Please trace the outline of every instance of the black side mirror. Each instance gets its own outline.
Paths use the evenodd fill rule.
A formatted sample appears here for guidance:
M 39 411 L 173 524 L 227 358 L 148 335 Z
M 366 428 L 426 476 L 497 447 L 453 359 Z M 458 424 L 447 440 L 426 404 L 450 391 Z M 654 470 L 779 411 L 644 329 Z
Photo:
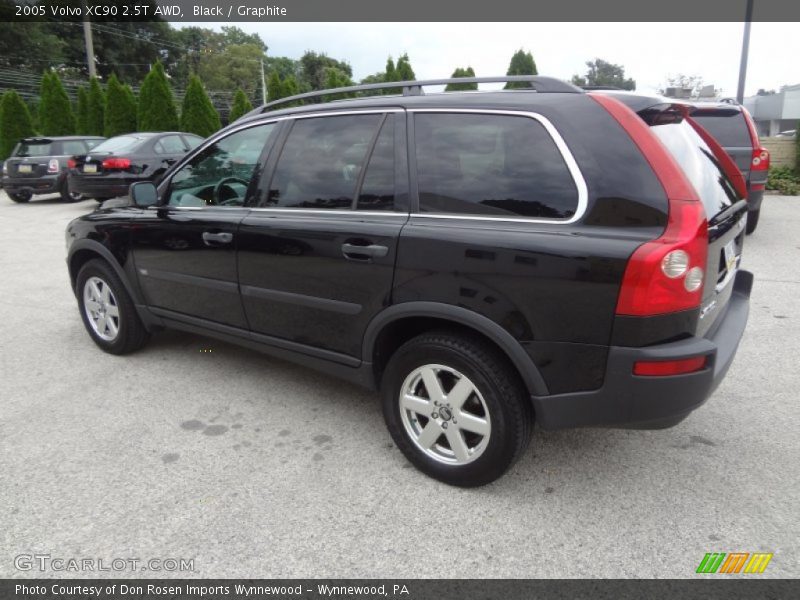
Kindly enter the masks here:
M 155 206 L 158 202 L 158 195 L 156 185 L 149 181 L 144 181 L 131 184 L 129 188 L 129 200 L 131 205 L 141 208 L 146 208 L 151 206 Z

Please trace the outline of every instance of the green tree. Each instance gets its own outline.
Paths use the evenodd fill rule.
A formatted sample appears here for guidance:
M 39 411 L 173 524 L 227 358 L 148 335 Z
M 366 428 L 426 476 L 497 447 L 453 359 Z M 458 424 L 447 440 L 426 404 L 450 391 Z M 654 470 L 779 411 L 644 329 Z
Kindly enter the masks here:
M 76 116 L 76 130 L 79 135 L 87 135 L 88 131 L 88 125 L 87 121 L 88 115 L 88 89 L 84 86 L 80 86 L 77 93 Z
M 535 62 L 531 53 L 520 48 L 512 57 L 506 75 L 514 76 L 517 75 L 537 75 L 538 73 Z M 526 82 L 509 82 L 505 85 L 505 89 L 521 89 L 530 88 L 530 84 Z
M 277 71 L 273 71 L 270 76 L 267 84 L 268 98 L 270 102 L 284 97 L 284 90 L 281 77 Z
M 347 77 L 352 77 L 352 67 L 346 62 L 337 60 L 324 54 L 308 51 L 300 58 L 300 81 L 297 89 L 320 90 L 325 88 L 327 75 L 326 68 L 335 68 L 347 75 Z
M 135 98 L 129 87 L 124 86 L 117 78 L 113 72 L 108 81 L 106 95 L 107 104 L 104 117 L 104 134 L 107 138 L 136 131 L 137 121 L 137 110 Z
M 179 121 L 174 97 L 165 73 L 162 63 L 157 61 L 143 81 L 140 91 L 137 112 L 138 130 L 143 131 L 167 131 L 179 129 Z
M 454 84 L 448 84 L 445 89 L 445 92 L 456 91 L 461 91 L 478 90 L 478 83 L 456 83 Z M 472 67 L 462 68 L 460 67 L 455 69 L 450 78 L 475 77 L 475 73 Z
M 38 125 L 41 133 L 48 136 L 70 135 L 75 133 L 76 125 L 71 103 L 58 75 L 54 72 L 45 73 L 42 79 L 39 108 L 39 121 Z
M 5 160 L 11 153 L 13 149 L 20 139 L 34 135 L 31 115 L 26 104 L 15 90 L 10 90 L 5 93 L 0 101 L 0 160 Z
M 405 53 L 397 60 L 396 71 L 396 76 L 398 78 L 393 81 L 410 81 L 416 79 L 415 74 L 411 66 L 407 53 Z
M 239 88 L 234 95 L 233 102 L 230 108 L 229 117 L 229 122 L 233 122 L 253 110 L 253 107 L 247 96 L 243 90 Z
M 326 78 L 325 89 L 331 89 L 351 86 L 355 84 L 347 74 L 334 67 L 326 67 Z M 344 94 L 338 94 L 328 95 L 324 98 L 329 101 L 335 99 L 356 97 L 354 93 L 348 93 Z
M 190 79 L 184 96 L 181 114 L 180 125 L 182 131 L 193 133 L 205 138 L 220 129 L 221 125 L 219 116 L 204 88 L 200 78 L 194 75 Z
M 636 85 L 634 80 L 630 78 L 625 78 L 624 66 L 613 64 L 597 57 L 594 61 L 587 61 L 586 65 L 588 69 L 585 76 L 574 75 L 572 78 L 572 83 L 580 86 L 611 86 L 626 90 L 635 90 Z
M 97 77 L 90 79 L 88 94 L 86 125 L 86 134 L 91 135 L 100 136 L 104 135 L 105 123 L 106 96 Z

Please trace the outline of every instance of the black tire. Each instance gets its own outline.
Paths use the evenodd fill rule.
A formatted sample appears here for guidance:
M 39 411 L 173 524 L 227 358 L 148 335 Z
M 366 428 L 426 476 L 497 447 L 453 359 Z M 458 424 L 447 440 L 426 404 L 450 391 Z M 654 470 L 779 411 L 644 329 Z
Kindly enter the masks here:
M 102 259 L 92 259 L 85 264 L 78 273 L 76 287 L 80 314 L 87 331 L 95 343 L 106 352 L 117 355 L 127 354 L 135 351 L 144 346 L 149 339 L 149 334 L 143 325 L 136 311 L 132 300 L 119 277 L 110 265 Z M 117 331 L 113 339 L 104 339 L 95 329 L 91 322 L 85 306 L 85 289 L 88 281 L 96 277 L 109 288 L 118 316 L 115 321 Z
M 11 200 L 17 203 L 25 203 L 29 202 L 32 197 L 32 193 L 28 192 L 13 192 L 7 191 L 7 194 Z
M 746 228 L 746 234 L 752 234 L 756 229 L 758 224 L 760 213 L 760 208 L 753 211 L 749 211 L 748 214 Z
M 67 180 L 64 181 L 59 191 L 60 195 L 62 201 L 66 203 L 72 203 L 77 202 L 83 200 L 82 194 L 75 194 L 70 192 L 68 186 Z
M 530 441 L 533 425 L 533 413 L 531 403 L 523 383 L 515 370 L 498 350 L 480 338 L 466 333 L 443 331 L 434 331 L 416 337 L 402 345 L 392 356 L 386 368 L 382 381 L 383 412 L 388 429 L 397 446 L 412 464 L 427 475 L 449 484 L 464 487 L 473 487 L 488 484 L 501 476 L 520 458 Z M 428 422 L 425 417 L 414 415 L 418 419 L 404 417 L 400 402 L 407 380 L 414 381 L 414 374 L 427 365 L 442 366 L 468 378 L 482 398 L 490 423 L 488 440 L 478 457 L 461 464 L 449 464 L 430 455 L 450 443 L 446 437 L 440 437 L 427 452 L 420 447 L 408 429 L 414 421 L 423 432 Z M 448 397 L 453 391 L 455 383 L 448 390 L 446 381 L 441 377 L 451 377 L 447 370 L 438 372 L 437 377 Z M 447 410 L 451 434 L 457 417 L 463 420 L 464 413 Z M 460 434 L 462 441 L 473 435 L 462 429 Z M 479 403 L 478 394 L 469 396 L 468 402 Z

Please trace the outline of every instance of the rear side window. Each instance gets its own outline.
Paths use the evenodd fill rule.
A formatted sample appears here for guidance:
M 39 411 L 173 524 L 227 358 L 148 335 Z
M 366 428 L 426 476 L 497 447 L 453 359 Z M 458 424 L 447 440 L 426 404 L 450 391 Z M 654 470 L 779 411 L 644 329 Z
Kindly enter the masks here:
M 184 139 L 187 145 L 190 150 L 195 148 L 203 142 L 203 138 L 191 135 L 183 135 Z
M 561 219 L 573 217 L 578 205 L 578 189 L 561 153 L 547 130 L 537 121 L 529 117 L 480 114 L 419 113 L 415 117 L 415 136 L 420 212 L 496 216 L 516 216 Z
M 294 124 L 281 153 L 270 186 L 267 206 L 322 209 L 351 209 L 365 159 L 384 116 L 380 114 L 352 115 L 298 119 Z
M 724 115 L 710 115 L 694 114 L 693 118 L 703 126 L 719 143 L 722 147 L 752 147 L 752 142 L 747 124 L 741 111 L 734 114 Z
M 111 153 L 130 152 L 135 150 L 147 139 L 141 137 L 129 135 L 123 135 L 103 141 L 92 149 L 96 152 L 106 152 Z
M 703 202 L 707 217 L 711 218 L 738 200 L 735 189 L 710 149 L 689 124 L 684 122 L 651 126 L 651 129 L 664 144 L 679 164 Z
M 186 152 L 186 148 L 184 143 L 180 136 L 176 135 L 163 136 L 155 145 L 154 147 L 156 154 L 181 154 Z
M 35 157 L 52 155 L 53 144 L 51 142 L 41 143 L 35 143 L 21 142 L 18 147 L 15 156 L 22 157 Z
M 61 154 L 68 155 L 77 155 L 84 154 L 87 149 L 85 142 L 78 140 L 66 140 L 62 142 Z

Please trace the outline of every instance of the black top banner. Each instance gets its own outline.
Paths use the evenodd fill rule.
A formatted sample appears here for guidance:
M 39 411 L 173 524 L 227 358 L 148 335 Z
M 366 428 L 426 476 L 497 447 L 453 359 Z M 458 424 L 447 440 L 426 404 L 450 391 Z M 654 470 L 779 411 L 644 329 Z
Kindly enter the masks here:
M 89 19 L 93 21 L 142 21 L 163 20 L 177 22 L 385 22 L 501 22 L 505 21 L 564 22 L 741 22 L 746 20 L 748 1 L 752 2 L 752 20 L 766 22 L 800 21 L 800 2 L 794 0 L 670 0 L 666 2 L 646 2 L 634 0 L 405 0 L 398 2 L 367 0 L 27 0 L 0 0 L 0 21 L 56 21 Z

